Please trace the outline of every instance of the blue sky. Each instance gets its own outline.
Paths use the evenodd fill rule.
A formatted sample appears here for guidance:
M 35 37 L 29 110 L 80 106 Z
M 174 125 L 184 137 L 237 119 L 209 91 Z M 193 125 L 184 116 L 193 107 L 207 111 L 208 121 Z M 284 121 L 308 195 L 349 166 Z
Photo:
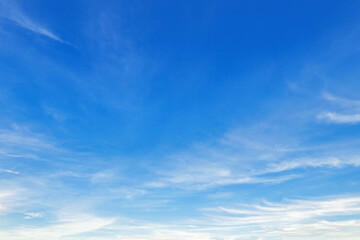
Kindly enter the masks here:
M 359 1 L 259 1 L 174 1 L 16 0 L 0 0 L 0 240 L 81 240 L 196 240 L 360 239 L 360 95 Z

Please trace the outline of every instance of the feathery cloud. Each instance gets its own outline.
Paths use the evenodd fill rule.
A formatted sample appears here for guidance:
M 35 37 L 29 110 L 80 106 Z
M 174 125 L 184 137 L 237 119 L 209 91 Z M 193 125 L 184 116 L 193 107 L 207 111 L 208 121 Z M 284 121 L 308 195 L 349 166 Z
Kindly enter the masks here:
M 15 1 L 6 1 L 2 0 L 4 1 L 0 1 L 0 6 L 3 10 L 0 10 L 0 17 L 2 17 L 11 21 L 20 27 L 38 34 L 45 36 L 61 43 L 63 43 L 68 44 L 59 37 L 49 30 L 40 24 L 35 21 L 34 21 L 25 14 L 23 12 L 20 8 L 16 3 Z
M 342 111 L 347 112 L 345 113 L 333 112 L 331 111 L 322 113 L 318 115 L 318 119 L 323 120 L 334 123 L 341 124 L 355 124 L 360 122 L 360 101 L 343 98 L 335 96 L 329 93 L 325 92 L 324 94 L 323 92 L 323 98 L 328 101 L 331 102 L 335 103 L 337 105 L 342 107 Z
M 329 113 L 324 113 L 319 115 L 319 119 L 323 119 L 334 123 L 348 123 L 352 124 L 359 123 L 360 121 L 360 114 L 341 114 L 333 112 L 327 112 Z

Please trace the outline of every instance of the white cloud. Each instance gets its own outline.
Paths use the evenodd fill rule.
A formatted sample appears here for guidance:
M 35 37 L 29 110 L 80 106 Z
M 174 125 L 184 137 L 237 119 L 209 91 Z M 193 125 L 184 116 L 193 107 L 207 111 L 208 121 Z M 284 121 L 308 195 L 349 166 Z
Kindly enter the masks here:
M 129 240 L 142 240 L 146 239 L 151 240 L 195 240 L 193 239 L 200 240 L 215 240 L 211 235 L 211 234 L 204 232 L 199 232 L 193 231 L 195 232 L 174 229 L 164 228 L 160 229 L 158 228 L 153 230 L 146 234 L 134 234 L 132 235 L 118 234 L 116 239 Z
M 0 169 L 0 173 L 8 173 L 18 175 L 19 173 L 20 172 L 6 169 Z
M 215 192 L 217 193 L 208 194 L 208 198 L 213 199 L 218 199 L 229 198 L 234 194 L 231 192 Z
M 360 213 L 360 197 L 350 197 L 346 198 L 335 198 L 335 199 L 311 201 L 307 200 L 296 200 L 288 201 L 288 203 L 278 203 L 266 202 L 261 205 L 249 205 L 245 208 L 239 209 L 219 208 L 221 211 L 235 215 L 246 215 L 239 217 L 235 217 L 236 221 L 226 224 L 236 224 L 236 222 L 243 222 L 247 224 L 273 221 L 275 218 L 279 221 L 289 222 L 294 222 L 311 219 L 333 216 L 355 215 Z
M 108 169 L 106 170 L 100 171 L 93 174 L 92 174 L 90 178 L 92 183 L 102 183 L 109 182 L 113 181 L 117 177 L 115 169 Z
M 188 240 L 192 239 L 207 240 L 241 240 L 260 239 L 264 240 L 287 239 L 340 240 L 351 239 L 358 239 L 360 231 L 360 196 L 328 198 L 308 200 L 289 200 L 279 203 L 265 201 L 260 204 L 251 204 L 241 205 L 234 203 L 232 207 L 220 207 L 209 209 L 203 209 L 204 215 L 197 218 L 188 219 L 164 224 L 154 222 L 150 223 L 129 219 L 122 219 L 115 222 L 110 220 L 107 224 L 100 220 L 101 224 L 93 224 L 97 227 L 89 229 L 100 229 L 106 230 L 106 235 L 98 236 L 87 236 L 86 239 L 119 240 Z M 39 239 L 46 237 L 52 237 L 52 239 L 60 239 L 66 235 L 66 239 L 79 240 L 84 238 L 84 236 L 74 234 L 85 232 L 89 230 L 77 222 L 87 222 L 77 220 L 73 221 L 67 220 L 68 223 L 75 223 L 72 225 L 60 224 L 60 228 L 53 226 L 46 229 L 39 229 L 35 231 L 22 232 L 28 234 L 42 232 L 35 236 Z M 82 230 L 69 230 L 68 227 L 78 228 Z M 90 220 L 88 225 L 92 225 Z M 62 234 L 57 233 L 61 230 Z
M 20 227 L 7 231 L 0 231 L 0 235 L 1 239 L 8 240 L 27 239 L 31 240 L 54 239 L 62 239 L 68 236 L 70 236 L 90 232 L 98 230 L 103 228 L 108 225 L 114 223 L 115 219 L 106 218 L 102 218 L 90 215 L 85 215 L 81 216 L 77 216 L 73 218 L 61 220 L 61 219 L 54 224 L 48 226 L 42 227 Z
M 26 128 L 17 126 L 18 125 L 13 125 L 12 129 L 0 129 L 0 142 L 7 145 L 8 146 L 15 146 L 17 147 L 22 146 L 27 148 L 36 149 L 55 149 L 54 145 L 45 139 L 46 137 L 40 134 L 35 133 Z
M 360 122 L 360 101 L 343 98 L 335 96 L 329 93 L 325 92 L 324 94 L 323 92 L 323 98 L 328 101 L 331 102 L 335 103 L 337 106 L 341 106 L 341 111 L 345 113 L 341 113 L 333 111 L 329 111 L 319 114 L 318 117 L 320 120 L 324 120 L 330 122 L 340 124 L 355 124 Z
M 207 224 L 207 229 L 211 229 L 211 225 L 223 231 L 227 230 L 231 232 L 233 230 L 240 231 L 245 229 L 251 239 L 310 239 L 347 239 L 357 239 L 359 232 L 360 221 L 359 217 L 360 211 L 360 197 L 345 197 L 343 198 L 337 198 L 322 200 L 292 200 L 285 203 L 277 203 L 265 202 L 262 204 L 244 205 L 240 208 L 231 208 L 221 207 L 214 209 L 203 209 L 208 212 L 211 211 L 217 213 L 208 215 Z
M 257 142 L 254 136 L 247 138 L 247 134 L 237 131 L 231 131 L 218 140 L 207 143 L 198 144 L 193 147 L 178 153 L 168 156 L 162 165 L 154 167 L 155 178 L 145 183 L 145 187 L 155 188 L 172 187 L 190 190 L 200 190 L 212 187 L 235 184 L 249 184 L 268 183 L 275 184 L 301 177 L 301 175 L 297 175 L 286 173 L 286 171 L 297 169 L 312 168 L 342 168 L 352 166 L 356 167 L 360 166 L 360 160 L 350 145 L 351 155 L 337 152 L 339 148 L 349 150 L 349 143 L 340 143 L 308 147 L 297 144 L 281 144 L 283 140 L 277 140 L 274 133 L 273 144 L 267 143 L 266 137 L 260 136 Z M 302 157 L 305 156 L 311 156 L 312 151 L 317 151 L 317 157 Z M 282 173 L 276 176 L 272 176 L 272 173 Z
M 25 219 L 40 218 L 44 217 L 43 216 L 43 214 L 41 213 L 27 212 L 29 213 L 24 213 L 24 215 L 27 215 L 23 218 Z
M 334 95 L 327 92 L 324 92 L 322 95 L 325 100 L 336 103 L 336 104 L 341 105 L 344 107 L 349 107 L 360 108 L 360 101 L 358 100 L 353 100 L 339 97 Z
M 322 119 L 335 123 L 353 123 L 351 124 L 359 123 L 360 121 L 360 114 L 341 114 L 333 112 L 329 112 L 327 113 L 323 113 L 318 116 L 320 118 L 318 119 Z
M 60 111 L 59 110 L 52 107 L 50 107 L 44 104 L 43 108 L 45 113 L 53 118 L 58 121 L 63 121 L 67 119 L 65 118 L 67 118 L 65 114 Z
M 19 7 L 17 5 L 15 1 L 0 1 L 0 6 L 3 10 L 0 10 L 0 17 L 6 18 L 7 19 L 13 22 L 18 26 L 33 32 L 47 37 L 62 43 L 68 44 L 59 37 L 49 30 L 40 24 L 34 21 L 23 13 Z
M 281 236 L 285 239 L 294 240 L 310 239 L 323 240 L 338 240 L 359 239 L 360 233 L 360 220 L 348 220 L 344 221 L 319 221 L 315 223 L 311 224 L 295 224 L 283 229 L 266 234 L 269 236 Z
M 184 169 L 181 171 L 176 170 L 170 171 L 162 174 L 166 175 L 158 180 L 145 183 L 145 187 L 155 188 L 170 187 L 174 187 L 191 190 L 191 189 L 200 190 L 217 186 L 229 185 L 238 184 L 246 184 L 269 183 L 274 184 L 279 183 L 293 179 L 299 177 L 299 175 L 291 174 L 273 177 L 259 176 L 267 173 L 274 172 L 273 170 L 265 171 L 260 171 L 257 173 L 253 170 L 247 174 L 243 173 L 240 174 L 232 171 L 229 169 L 222 168 L 222 169 L 214 167 L 213 168 L 196 166 L 195 169 Z
M 13 124 L 12 128 L 0 128 L 0 155 L 10 158 L 34 159 L 38 160 L 41 159 L 40 155 L 43 154 L 63 155 L 69 152 L 63 148 L 59 147 L 51 138 L 43 134 L 35 132 L 30 129 L 26 127 Z M 10 172 L 16 174 L 16 171 Z
M 13 209 L 17 207 L 20 203 L 26 197 L 24 196 L 26 192 L 25 190 L 18 187 L 14 184 L 10 184 L 10 183 L 5 181 L 1 181 L 0 184 L 2 186 L 0 190 L 0 206 L 1 204 L 0 210 L 0 214 L 6 214 L 9 212 L 13 211 Z
M 0 204 L 0 214 L 1 214 L 6 210 L 6 206 L 4 204 Z
M 337 167 L 339 168 L 349 166 L 356 166 L 354 167 L 360 166 L 360 158 L 354 157 L 353 158 L 341 159 L 334 157 L 327 157 L 323 158 L 303 158 L 284 161 L 273 163 L 268 164 L 268 168 L 263 171 L 264 174 L 268 173 L 279 172 L 301 168 L 311 167 L 315 168 L 322 167 L 333 168 Z

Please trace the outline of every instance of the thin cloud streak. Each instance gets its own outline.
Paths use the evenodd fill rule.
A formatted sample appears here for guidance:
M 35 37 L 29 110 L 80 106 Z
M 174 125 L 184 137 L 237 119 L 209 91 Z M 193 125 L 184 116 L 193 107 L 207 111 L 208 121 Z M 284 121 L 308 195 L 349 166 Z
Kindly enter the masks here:
M 211 143 L 205 143 L 201 145 L 172 155 L 167 157 L 166 166 L 162 165 L 154 168 L 154 179 L 145 183 L 144 187 L 155 188 L 173 187 L 190 190 L 201 190 L 218 186 L 232 185 L 237 184 L 275 184 L 303 177 L 300 175 L 286 172 L 298 169 L 323 168 L 337 168 L 339 169 L 351 166 L 356 167 L 360 167 L 360 162 L 359 153 L 355 152 L 349 155 L 340 154 L 335 151 L 334 145 L 325 145 L 308 147 L 304 146 L 287 147 L 276 145 L 272 146 L 264 143 L 261 135 L 258 140 L 248 139 L 242 134 L 235 131 L 227 134 L 222 138 Z M 314 149 L 323 153 L 315 157 L 303 157 L 305 152 L 308 156 Z M 344 143 L 343 149 L 349 148 L 348 143 Z M 280 176 L 271 176 L 275 173 L 280 173 Z M 337 146 L 342 143 L 336 143 Z
M 27 159 L 40 160 L 42 159 L 41 155 L 50 153 L 54 155 L 57 154 L 58 156 L 66 153 L 66 150 L 58 146 L 47 136 L 41 133 L 37 133 L 26 127 L 20 126 L 13 124 L 11 128 L 0 128 L 0 155 L 6 158 L 16 158 L 20 160 Z M 18 171 L 13 171 L 12 173 L 14 173 Z
M 360 101 L 356 100 L 353 100 L 339 97 L 334 95 L 327 92 L 324 92 L 322 95 L 324 99 L 328 101 L 333 102 L 344 107 L 353 107 L 360 108 Z
M 0 169 L 0 173 L 8 173 L 18 175 L 19 173 L 20 172 L 6 169 Z
M 114 223 L 115 219 L 102 218 L 94 216 L 88 215 L 90 216 L 84 216 L 73 219 L 59 220 L 55 224 L 43 227 L 30 227 L 16 228 L 10 231 L 2 232 L 0 230 L 0 237 L 11 240 L 22 239 L 61 239 L 74 235 L 95 231 L 103 228 L 108 225 Z
M 98 239 L 95 231 L 102 230 L 106 231 L 107 235 L 100 238 L 106 240 L 139 240 L 143 239 L 156 240 L 163 240 L 167 239 L 178 240 L 191 239 L 208 240 L 219 239 L 223 240 L 252 239 L 310 239 L 314 236 L 318 239 L 341 240 L 358 238 L 360 231 L 360 221 L 358 217 L 360 213 L 360 198 L 356 195 L 346 197 L 326 197 L 321 199 L 305 200 L 288 200 L 282 203 L 265 201 L 260 204 L 246 204 L 239 208 L 239 204 L 233 203 L 234 207 L 222 207 L 202 209 L 203 215 L 199 217 L 165 224 L 154 221 L 150 223 L 133 219 L 120 218 L 116 219 L 107 219 L 89 215 L 81 217 L 60 219 L 53 225 L 46 227 L 30 229 L 19 229 L 12 232 L 12 239 L 16 240 L 27 234 L 36 234 L 30 236 L 45 237 L 52 237 L 52 239 L 62 239 L 65 235 L 67 239 L 78 240 L 85 238 L 80 234 L 93 232 L 94 236 L 86 234 L 86 239 Z
M 329 102 L 332 102 L 339 106 L 341 106 L 343 111 L 346 111 L 346 113 L 342 113 L 331 111 L 325 112 L 318 115 L 318 119 L 333 123 L 340 124 L 356 124 L 360 122 L 360 101 L 356 100 L 348 99 L 335 96 L 329 93 L 326 92 L 322 94 L 324 99 Z
M 2 1 L 0 1 L 0 5 L 3 9 L 0 12 L 0 17 L 2 17 L 11 21 L 17 25 L 18 26 L 25 29 L 52 39 L 61 43 L 66 44 L 70 44 L 63 40 L 51 31 L 46 28 L 40 24 L 34 21 L 22 12 L 22 11 L 16 4 L 16 2 Z
M 329 113 L 324 113 L 320 115 L 319 114 L 319 119 L 326 120 L 330 122 L 341 124 L 343 123 L 346 124 L 346 123 L 351 124 L 355 124 L 360 122 L 360 114 L 351 114 L 345 115 L 347 114 L 341 114 L 333 112 L 327 112 Z
M 264 202 L 263 204 L 259 204 L 245 205 L 241 208 L 234 208 L 220 207 L 212 209 L 204 209 L 205 212 L 213 212 L 218 214 L 209 214 L 206 225 L 210 226 L 212 225 L 218 229 L 238 229 L 245 228 L 251 238 L 277 239 L 281 238 L 292 239 L 303 239 L 318 235 L 317 239 L 349 239 L 350 235 L 354 240 L 358 236 L 360 223 L 358 217 L 360 213 L 360 198 L 356 196 L 353 197 L 331 198 L 320 200 L 289 200 L 285 203 Z M 334 217 L 343 217 L 340 219 L 334 220 Z M 342 234 L 345 230 L 346 235 Z M 262 230 L 259 230 L 260 225 Z

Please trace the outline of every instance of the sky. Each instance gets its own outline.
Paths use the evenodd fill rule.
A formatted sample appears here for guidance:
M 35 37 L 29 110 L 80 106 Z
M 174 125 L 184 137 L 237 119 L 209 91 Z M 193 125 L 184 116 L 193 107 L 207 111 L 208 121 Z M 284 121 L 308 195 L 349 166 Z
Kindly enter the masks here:
M 0 240 L 234 240 L 329 240 L 360 239 L 360 2 L 353 0 L 315 0 L 311 1 L 277 0 L 208 1 L 138 0 L 134 1 L 112 0 L 0 0 Z

